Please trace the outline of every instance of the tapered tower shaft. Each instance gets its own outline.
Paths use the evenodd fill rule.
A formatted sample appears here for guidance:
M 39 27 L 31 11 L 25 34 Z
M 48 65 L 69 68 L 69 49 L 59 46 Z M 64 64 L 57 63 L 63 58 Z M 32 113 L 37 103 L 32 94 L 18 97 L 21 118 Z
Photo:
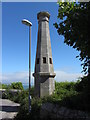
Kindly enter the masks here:
M 52 94 L 55 88 L 54 79 L 55 75 L 53 67 L 52 53 L 51 48 L 50 36 L 49 29 L 49 20 L 50 16 L 48 12 L 40 12 L 37 14 L 38 24 L 38 30 L 37 45 L 36 59 L 35 64 L 35 73 L 33 75 L 35 78 L 35 92 L 36 96 L 41 97 L 46 96 Z

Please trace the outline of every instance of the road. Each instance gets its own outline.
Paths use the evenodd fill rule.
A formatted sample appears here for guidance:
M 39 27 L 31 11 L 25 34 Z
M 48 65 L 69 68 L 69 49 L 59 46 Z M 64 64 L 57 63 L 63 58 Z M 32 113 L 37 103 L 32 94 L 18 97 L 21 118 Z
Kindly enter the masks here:
M 13 102 L 7 99 L 1 99 L 0 97 L 0 120 L 2 120 L 11 119 L 11 120 L 17 115 L 19 106 L 20 106 L 20 104 Z

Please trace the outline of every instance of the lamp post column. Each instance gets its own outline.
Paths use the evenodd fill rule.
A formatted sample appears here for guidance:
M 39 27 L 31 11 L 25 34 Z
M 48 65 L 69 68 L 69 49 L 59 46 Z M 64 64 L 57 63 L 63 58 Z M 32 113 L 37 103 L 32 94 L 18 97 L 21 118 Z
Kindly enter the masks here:
M 30 93 L 31 85 L 31 26 L 29 26 L 29 113 L 31 110 L 31 97 Z
M 32 23 L 29 21 L 25 19 L 23 19 L 22 22 L 24 24 L 28 26 L 29 26 L 29 112 L 31 112 L 31 97 L 30 93 L 31 85 L 31 29 Z

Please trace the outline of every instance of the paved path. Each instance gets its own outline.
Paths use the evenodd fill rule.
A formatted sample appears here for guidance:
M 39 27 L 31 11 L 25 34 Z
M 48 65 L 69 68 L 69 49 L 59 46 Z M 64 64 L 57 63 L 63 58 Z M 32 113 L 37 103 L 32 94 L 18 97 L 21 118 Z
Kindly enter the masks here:
M 3 119 L 3 120 L 6 119 L 13 119 L 14 117 L 15 116 L 16 116 L 18 111 L 18 107 L 21 105 L 17 103 L 15 103 L 7 99 L 0 99 L 0 120 Z

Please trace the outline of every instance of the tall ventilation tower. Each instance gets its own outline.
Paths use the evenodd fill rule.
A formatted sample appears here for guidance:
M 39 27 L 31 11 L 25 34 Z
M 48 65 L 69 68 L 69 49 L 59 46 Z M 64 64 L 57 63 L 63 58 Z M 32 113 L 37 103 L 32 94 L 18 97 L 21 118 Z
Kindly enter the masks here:
M 53 64 L 52 56 L 51 47 L 50 37 L 49 28 L 49 22 L 50 14 L 47 12 L 40 12 L 37 14 L 38 24 L 38 31 L 37 46 L 36 58 L 35 65 L 35 73 L 34 71 L 33 75 L 35 79 L 35 95 L 38 97 L 42 97 L 50 95 L 54 92 L 55 88 L 54 78 L 56 74 L 54 73 Z

